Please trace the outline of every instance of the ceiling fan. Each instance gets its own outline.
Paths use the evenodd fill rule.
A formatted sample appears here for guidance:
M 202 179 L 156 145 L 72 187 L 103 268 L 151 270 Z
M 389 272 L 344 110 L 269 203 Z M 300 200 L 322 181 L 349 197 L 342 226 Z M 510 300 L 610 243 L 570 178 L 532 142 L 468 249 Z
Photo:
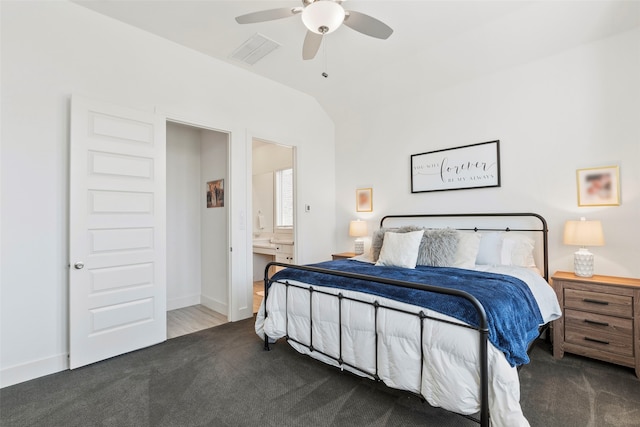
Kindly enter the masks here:
M 363 13 L 344 9 L 342 5 L 343 0 L 302 0 L 302 7 L 271 9 L 250 13 L 236 17 L 236 21 L 241 24 L 248 24 L 281 19 L 300 14 L 303 22 L 308 31 L 305 37 L 302 56 L 304 60 L 313 59 L 318 51 L 324 35 L 331 33 L 344 24 L 354 30 L 369 36 L 381 39 L 386 39 L 393 33 L 393 29 L 377 19 Z

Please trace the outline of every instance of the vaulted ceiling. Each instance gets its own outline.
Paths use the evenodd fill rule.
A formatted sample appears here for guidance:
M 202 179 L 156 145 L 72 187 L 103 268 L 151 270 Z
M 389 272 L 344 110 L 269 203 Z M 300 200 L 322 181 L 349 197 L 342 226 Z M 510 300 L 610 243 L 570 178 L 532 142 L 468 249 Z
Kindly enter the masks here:
M 81 5 L 103 14 L 311 95 L 334 117 L 371 99 L 371 94 L 394 82 L 409 91 L 412 84 L 436 88 L 552 55 L 566 49 L 640 26 L 640 2 L 605 0 L 594 1 L 578 0 L 517 1 L 463 0 L 348 0 L 343 2 L 344 8 L 368 14 L 388 24 L 394 31 L 389 39 L 382 40 L 366 36 L 343 25 L 334 32 L 325 36 L 322 46 L 313 60 L 302 60 L 302 46 L 306 31 L 299 15 L 263 23 L 240 25 L 234 20 L 236 16 L 261 10 L 302 6 L 302 1 L 140 0 L 75 0 Z M 229 57 L 239 46 L 257 33 L 282 45 L 253 65 L 245 64 Z

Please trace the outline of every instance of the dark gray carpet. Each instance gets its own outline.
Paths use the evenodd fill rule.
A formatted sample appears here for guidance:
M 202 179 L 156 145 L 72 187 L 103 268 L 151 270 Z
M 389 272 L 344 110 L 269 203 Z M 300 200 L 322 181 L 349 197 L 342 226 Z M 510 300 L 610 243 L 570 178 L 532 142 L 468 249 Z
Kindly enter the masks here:
M 557 360 L 553 358 L 548 344 L 542 343 L 535 348 L 531 356 L 531 363 L 520 370 L 521 390 L 521 404 L 524 413 L 532 426 L 585 427 L 626 426 L 624 427 L 640 426 L 640 381 L 632 369 L 569 354 L 565 354 L 564 358 Z
M 463 417 L 430 407 L 414 396 L 387 388 L 383 385 L 345 373 L 297 353 L 284 342 L 277 343 L 270 352 L 263 351 L 261 342 L 253 331 L 253 320 L 249 319 L 170 340 L 165 343 L 72 371 L 66 371 L 0 390 L 0 422 L 2 426 L 339 426 L 473 426 L 477 424 Z M 531 364 L 521 370 L 523 411 L 533 426 L 640 426 L 640 384 L 631 370 L 571 356 L 556 362 L 543 343 L 533 351 Z

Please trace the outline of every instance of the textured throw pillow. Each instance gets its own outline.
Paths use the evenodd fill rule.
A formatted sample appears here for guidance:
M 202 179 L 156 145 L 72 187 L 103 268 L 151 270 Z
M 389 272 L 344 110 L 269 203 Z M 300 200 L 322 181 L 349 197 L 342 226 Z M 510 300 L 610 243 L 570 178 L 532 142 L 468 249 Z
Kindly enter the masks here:
M 457 232 L 458 236 L 458 243 L 454 260 L 452 267 L 468 269 L 473 269 L 475 266 L 480 244 L 481 234 L 476 232 Z
M 378 260 L 376 263 L 377 266 L 393 266 L 407 268 L 415 268 L 419 249 L 424 232 L 424 230 L 401 233 L 395 232 L 385 232 L 384 239 Z
M 417 265 L 440 267 L 452 266 L 454 262 L 458 243 L 458 234 L 456 230 L 448 228 L 438 229 L 425 230 L 418 256 Z
M 371 247 L 371 257 L 374 262 L 378 260 L 381 248 L 382 248 L 384 237 L 385 232 L 392 230 L 388 228 L 381 228 L 373 232 L 372 236 Z
M 483 234 L 480 240 L 480 244 L 476 260 L 476 264 L 483 265 L 500 265 L 502 262 L 502 233 L 496 232 L 491 232 L 489 233 Z

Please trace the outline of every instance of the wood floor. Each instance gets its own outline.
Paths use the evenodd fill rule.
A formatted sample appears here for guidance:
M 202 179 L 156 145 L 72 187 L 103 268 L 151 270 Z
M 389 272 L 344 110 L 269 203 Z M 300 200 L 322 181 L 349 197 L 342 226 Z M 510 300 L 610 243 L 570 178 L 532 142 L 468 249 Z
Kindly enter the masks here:
M 188 334 L 223 324 L 227 322 L 227 317 L 208 308 L 202 305 L 196 305 L 169 311 L 167 313 L 167 338 L 169 339 Z
M 261 302 L 264 296 L 264 282 L 262 281 L 255 281 L 257 282 L 253 282 L 253 312 L 254 314 L 258 312 Z
M 227 316 L 214 311 L 203 305 L 195 305 L 191 306 L 169 311 L 167 313 L 167 338 L 169 339 L 199 331 L 205 329 L 221 325 L 227 322 Z M 258 281 L 253 284 L 254 291 L 253 294 L 253 313 L 257 313 L 263 297 L 263 293 L 264 285 L 262 281 Z

